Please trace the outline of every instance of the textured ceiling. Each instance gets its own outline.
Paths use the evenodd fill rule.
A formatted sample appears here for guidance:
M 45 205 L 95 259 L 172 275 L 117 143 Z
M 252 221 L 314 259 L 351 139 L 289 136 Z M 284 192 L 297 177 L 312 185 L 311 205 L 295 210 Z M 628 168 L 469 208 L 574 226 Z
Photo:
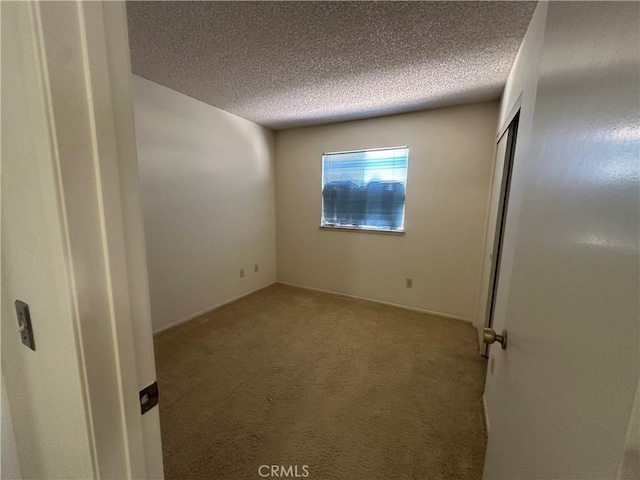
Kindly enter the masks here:
M 443 1 L 391 2 L 192 2 L 143 1 L 127 3 L 133 73 L 250 120 L 275 129 L 355 119 L 498 98 L 534 10 L 536 2 L 447 2 Z

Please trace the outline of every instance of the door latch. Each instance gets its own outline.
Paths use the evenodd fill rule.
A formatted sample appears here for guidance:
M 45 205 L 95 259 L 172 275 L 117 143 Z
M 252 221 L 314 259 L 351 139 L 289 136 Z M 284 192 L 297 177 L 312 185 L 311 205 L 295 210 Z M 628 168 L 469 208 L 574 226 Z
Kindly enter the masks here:
M 141 414 L 144 414 L 152 408 L 158 404 L 159 392 L 157 381 L 154 381 L 154 383 L 146 387 L 139 392 L 140 398 Z
M 35 345 L 28 304 L 17 299 L 15 302 L 16 313 L 17 312 L 18 327 L 22 343 L 26 346 L 34 351 L 36 350 Z

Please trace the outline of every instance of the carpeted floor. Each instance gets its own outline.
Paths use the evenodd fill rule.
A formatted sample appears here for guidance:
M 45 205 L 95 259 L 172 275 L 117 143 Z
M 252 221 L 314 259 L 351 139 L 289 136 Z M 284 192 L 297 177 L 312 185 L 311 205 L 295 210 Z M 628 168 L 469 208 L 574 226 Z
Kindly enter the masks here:
M 486 436 L 482 403 L 485 362 L 477 353 L 476 334 L 470 324 L 353 299 L 277 284 L 160 334 L 155 339 L 165 473 L 168 480 L 209 479 L 231 480 L 260 479 L 260 474 L 271 473 L 269 468 L 258 470 L 261 465 L 297 466 L 298 477 L 308 472 L 309 480 L 481 479 Z M 277 470 L 280 478 L 296 472 Z

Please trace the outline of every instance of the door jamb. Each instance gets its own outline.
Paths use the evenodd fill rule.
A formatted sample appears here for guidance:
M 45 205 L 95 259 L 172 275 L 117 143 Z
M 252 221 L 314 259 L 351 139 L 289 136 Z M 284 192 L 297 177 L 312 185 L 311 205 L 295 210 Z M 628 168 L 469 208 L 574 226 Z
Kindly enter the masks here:
M 508 135 L 505 153 L 505 157 L 502 168 L 501 183 L 496 223 L 493 240 L 492 259 L 490 263 L 490 274 L 487 297 L 485 319 L 485 328 L 491 328 L 497 293 L 499 282 L 501 262 L 501 256 L 504 238 L 508 210 L 510 191 L 512 181 L 514 161 L 518 132 L 520 113 L 519 108 L 499 138 L 498 142 L 506 135 Z M 487 357 L 489 348 L 488 344 L 483 344 L 482 355 Z
M 148 478 L 153 471 L 153 478 L 162 478 L 162 466 L 149 465 L 146 459 L 147 441 L 154 437 L 145 435 L 139 400 L 140 380 L 134 334 L 132 289 L 128 264 L 130 249 L 126 236 L 133 220 L 126 221 L 122 205 L 126 200 L 121 169 L 125 169 L 132 158 L 125 154 L 118 132 L 116 109 L 121 86 L 114 86 L 115 76 L 131 71 L 122 63 L 114 64 L 108 44 L 109 39 L 126 27 L 123 2 L 64 2 L 60 4 L 40 1 L 30 5 L 30 16 L 34 26 L 39 57 L 40 83 L 45 96 L 54 165 L 62 208 L 61 216 L 67 244 L 67 258 L 72 286 L 78 360 L 84 372 L 83 385 L 85 393 L 86 417 L 94 446 L 94 471 L 97 478 Z M 143 224 L 141 214 L 133 223 Z M 138 302 L 148 302 L 148 298 L 136 298 Z
M 481 279 L 479 287 L 477 314 L 477 323 L 479 350 L 480 355 L 486 357 L 488 353 L 487 345 L 483 343 L 482 336 L 482 330 L 487 326 L 486 307 L 489 294 L 488 289 L 489 285 L 484 286 L 488 268 L 490 270 L 492 262 L 487 254 L 487 249 L 490 242 L 495 242 L 495 231 L 490 232 L 488 228 L 491 222 L 491 207 L 494 196 L 495 184 L 492 180 L 490 189 L 491 194 L 487 203 L 487 223 L 485 229 L 485 240 L 483 248 L 483 254 L 481 272 Z M 499 127 L 495 139 L 495 146 L 505 133 L 517 115 L 520 117 L 523 92 L 520 92 L 504 122 Z M 492 178 L 495 179 L 495 168 L 497 168 L 496 149 L 494 149 L 494 168 L 492 171 Z

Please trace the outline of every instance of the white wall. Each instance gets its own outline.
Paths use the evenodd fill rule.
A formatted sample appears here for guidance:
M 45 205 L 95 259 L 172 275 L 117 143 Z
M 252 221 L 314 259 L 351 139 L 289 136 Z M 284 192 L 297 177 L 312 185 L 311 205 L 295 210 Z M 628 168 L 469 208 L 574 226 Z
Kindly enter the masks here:
M 490 422 L 484 479 L 592 479 L 615 478 L 622 464 L 627 432 L 639 376 L 639 257 L 638 236 L 640 217 L 638 118 L 640 87 L 638 56 L 640 5 L 632 2 L 540 2 L 507 85 L 502 111 L 503 117 L 522 92 L 522 114 L 529 124 L 521 124 L 515 160 L 510 202 L 504 245 L 504 254 L 494 324 L 506 327 L 510 338 L 507 350 L 491 347 L 495 370 L 488 369 L 485 395 Z
M 263 127 L 142 78 L 134 76 L 134 99 L 137 145 L 147 248 L 152 317 L 154 332 L 212 309 L 221 304 L 273 283 L 276 278 L 275 249 L 275 218 L 273 141 L 271 132 Z M 240 279 L 239 272 L 243 267 L 246 276 Z M 259 264 L 259 273 L 254 272 L 254 264 Z
M 279 131 L 276 138 L 277 178 L 277 242 L 278 280 L 412 307 L 471 321 L 475 316 L 493 161 L 498 104 L 492 102 L 321 126 Z M 320 230 L 321 202 L 321 159 L 323 152 L 407 145 L 410 149 L 404 237 L 369 233 Z M 405 288 L 405 278 L 413 278 L 413 288 Z

